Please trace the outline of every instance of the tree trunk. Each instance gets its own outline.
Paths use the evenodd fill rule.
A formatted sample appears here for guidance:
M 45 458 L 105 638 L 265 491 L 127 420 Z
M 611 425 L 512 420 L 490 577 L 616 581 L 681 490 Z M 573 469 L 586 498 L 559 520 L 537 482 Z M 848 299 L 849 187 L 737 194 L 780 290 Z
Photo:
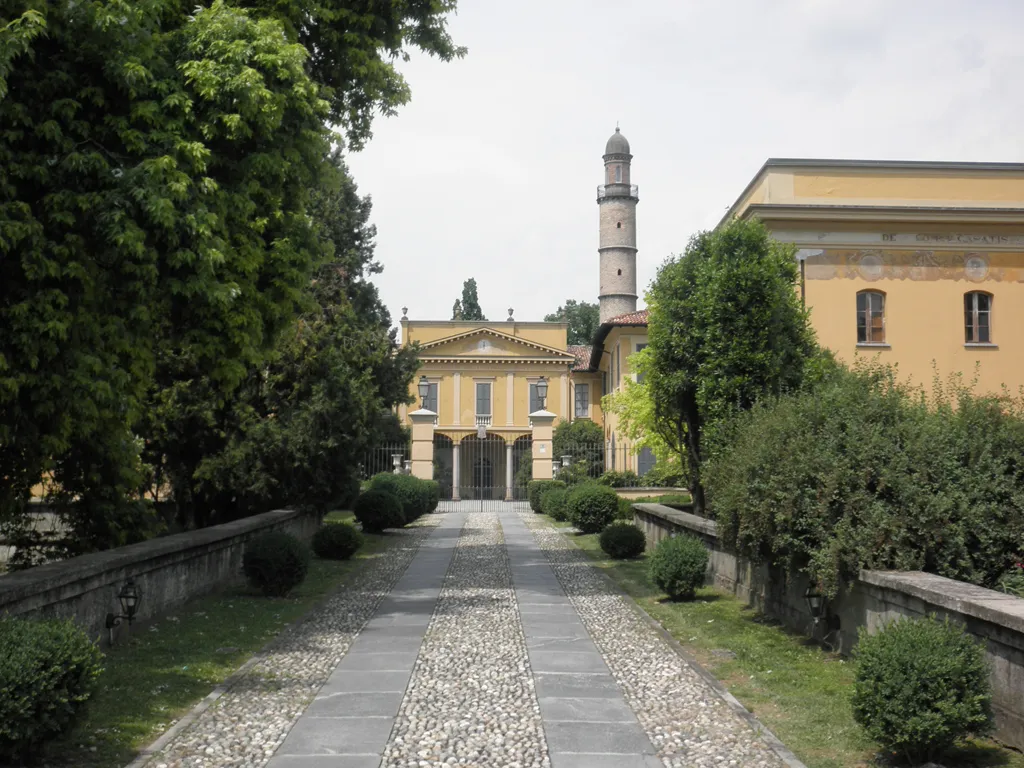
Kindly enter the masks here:
M 700 444 L 702 423 L 695 396 L 684 394 L 681 398 L 681 411 L 686 427 L 686 443 L 690 467 L 691 489 L 695 515 L 704 516 L 705 510 L 705 496 L 701 478 L 701 453 Z

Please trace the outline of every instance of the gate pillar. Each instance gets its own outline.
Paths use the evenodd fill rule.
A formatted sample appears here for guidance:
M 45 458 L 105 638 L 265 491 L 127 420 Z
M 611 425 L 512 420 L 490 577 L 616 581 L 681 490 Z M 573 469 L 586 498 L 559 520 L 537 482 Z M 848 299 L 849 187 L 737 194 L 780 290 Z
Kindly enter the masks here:
M 532 477 L 536 480 L 553 478 L 553 422 L 557 415 L 545 410 L 541 410 L 530 414 L 532 430 L 532 456 L 533 460 Z
M 412 424 L 412 442 L 411 449 L 412 465 L 411 470 L 414 477 L 426 480 L 433 480 L 434 424 L 437 414 L 432 411 L 422 408 L 409 414 Z

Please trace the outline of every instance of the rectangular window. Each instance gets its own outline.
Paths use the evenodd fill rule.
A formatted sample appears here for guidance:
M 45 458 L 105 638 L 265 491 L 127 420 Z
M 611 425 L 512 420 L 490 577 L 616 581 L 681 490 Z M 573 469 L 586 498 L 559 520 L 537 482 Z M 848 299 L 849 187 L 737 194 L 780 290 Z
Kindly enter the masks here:
M 575 390 L 575 414 L 576 418 L 589 418 L 589 384 L 577 384 Z
M 656 465 L 656 459 L 652 450 L 648 447 L 643 447 L 638 456 L 638 463 L 637 475 L 644 476 Z
M 647 343 L 638 343 L 636 346 L 636 352 L 639 352 L 647 347 Z M 637 383 L 642 383 L 644 379 L 644 375 L 637 371 L 636 378 Z
M 476 382 L 476 416 L 492 416 L 491 403 L 492 386 L 490 382 Z
M 533 413 L 541 410 L 542 406 L 541 399 L 537 390 L 537 383 L 531 382 L 529 385 L 529 413 Z
M 622 169 L 621 165 L 616 165 L 615 170 L 615 183 L 622 183 Z
M 992 298 L 990 294 L 979 292 L 965 293 L 965 337 L 966 343 L 975 343 L 986 344 L 991 343 L 991 312 Z
M 866 291 L 857 294 L 857 343 L 880 344 L 885 343 L 884 304 L 884 294 L 871 291 Z
M 621 383 L 621 343 L 616 344 L 615 377 L 615 387 L 617 390 Z
M 435 413 L 438 413 L 438 382 L 433 382 L 429 384 L 427 397 L 424 398 L 422 407 Z

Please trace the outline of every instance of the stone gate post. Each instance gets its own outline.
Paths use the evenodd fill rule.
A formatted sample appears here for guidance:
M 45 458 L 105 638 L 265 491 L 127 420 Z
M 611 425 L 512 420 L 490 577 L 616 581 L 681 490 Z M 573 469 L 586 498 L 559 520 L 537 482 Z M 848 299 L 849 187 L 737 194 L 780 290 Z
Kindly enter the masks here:
M 529 415 L 532 428 L 532 454 L 533 458 L 532 477 L 536 480 L 553 478 L 553 422 L 557 415 L 546 410 L 541 410 Z
M 434 423 L 437 415 L 435 412 L 422 408 L 409 414 L 412 424 L 412 443 L 411 447 L 412 467 L 412 475 L 420 479 L 433 480 Z

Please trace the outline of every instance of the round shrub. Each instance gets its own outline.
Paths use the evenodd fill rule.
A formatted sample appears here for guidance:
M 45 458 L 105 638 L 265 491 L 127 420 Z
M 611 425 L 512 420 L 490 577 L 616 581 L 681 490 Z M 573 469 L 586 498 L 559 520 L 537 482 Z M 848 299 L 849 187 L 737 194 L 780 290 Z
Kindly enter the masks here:
M 594 482 L 574 487 L 568 494 L 566 503 L 568 519 L 577 529 L 584 533 L 598 533 L 616 518 L 619 503 L 617 494 L 609 487 Z
M 440 484 L 434 480 L 430 480 L 428 481 L 421 481 L 424 485 L 427 491 L 429 502 L 428 513 L 434 512 L 438 507 L 440 500 Z
M 915 765 L 938 760 L 946 750 L 968 735 L 983 735 L 993 728 L 988 670 L 982 645 L 956 625 L 930 618 L 899 620 L 889 624 L 875 634 L 862 636 L 854 650 L 857 665 L 852 703 L 854 717 L 872 739 L 884 749 Z
M 308 571 L 310 559 L 309 549 L 295 537 L 282 531 L 269 531 L 255 536 L 246 546 L 243 556 L 243 572 L 250 586 L 261 591 L 264 595 L 280 597 L 285 595 L 304 581 Z
M 404 518 L 404 523 L 410 523 L 431 511 L 431 494 L 426 482 L 410 475 L 398 475 L 391 473 L 381 473 L 371 477 L 369 489 L 388 492 L 398 499 L 402 507 Z
M 619 521 L 611 523 L 601 532 L 599 542 L 602 550 L 611 557 L 615 559 L 626 559 L 636 557 L 643 553 L 646 547 L 646 539 L 643 532 L 635 525 Z
M 401 502 L 394 494 L 381 490 L 371 489 L 360 494 L 353 506 L 353 512 L 357 520 L 361 523 L 363 531 L 370 533 L 380 533 L 388 528 L 400 528 L 406 523 Z
M 101 671 L 101 652 L 72 621 L 50 620 L 38 621 L 0 617 L 0 764 L 23 765 L 35 761 L 44 743 L 68 731 L 74 724 L 94 690 Z
M 543 491 L 540 496 L 540 511 L 549 516 L 556 521 L 563 522 L 567 520 L 567 511 L 566 502 L 568 491 L 566 488 L 551 487 Z
M 314 535 L 312 541 L 312 548 L 315 554 L 322 559 L 345 560 L 351 558 L 363 543 L 363 538 L 360 532 L 350 525 L 342 523 L 326 523 Z
M 538 514 L 542 512 L 540 500 L 542 492 L 551 488 L 566 488 L 566 484 L 562 481 L 556 480 L 533 480 L 528 483 L 527 490 L 528 499 L 531 509 Z
M 692 599 L 697 589 L 704 584 L 709 557 L 708 551 L 701 540 L 689 535 L 683 534 L 661 540 L 648 559 L 648 573 L 650 580 L 673 600 Z

